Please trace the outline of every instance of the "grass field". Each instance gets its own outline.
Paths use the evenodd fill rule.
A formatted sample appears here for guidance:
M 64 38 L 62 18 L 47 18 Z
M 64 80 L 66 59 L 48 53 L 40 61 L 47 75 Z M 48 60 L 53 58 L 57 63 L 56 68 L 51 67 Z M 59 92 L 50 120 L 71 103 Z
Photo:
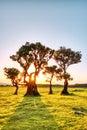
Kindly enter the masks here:
M 20 87 L 19 91 L 19 95 L 13 95 L 13 93 L 15 89 L 14 87 L 8 87 L 0 87 L 0 130 L 87 130 L 87 88 L 69 88 L 69 92 L 72 93 L 71 95 L 67 96 L 60 95 L 60 93 L 62 89 L 61 87 L 54 87 L 53 90 L 54 93 L 51 95 L 48 94 L 48 87 L 39 87 L 38 89 L 41 95 L 42 96 L 34 97 L 24 97 L 23 95 L 25 94 L 26 88 L 22 87 Z

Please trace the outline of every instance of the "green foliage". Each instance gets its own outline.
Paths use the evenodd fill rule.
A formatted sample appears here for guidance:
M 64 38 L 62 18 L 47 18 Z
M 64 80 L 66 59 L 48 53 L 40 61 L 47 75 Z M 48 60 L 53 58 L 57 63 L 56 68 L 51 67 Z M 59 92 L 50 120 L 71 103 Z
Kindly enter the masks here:
M 30 45 L 31 44 L 27 42 L 27 44 L 26 42 L 24 46 L 23 44 L 16 53 L 15 55 L 10 56 L 10 57 L 13 61 L 17 61 L 20 65 L 23 69 L 24 67 L 24 70 L 28 70 L 29 66 L 30 66 L 33 59 L 32 58 L 31 54 L 29 53 L 31 49 Z
M 61 75 L 61 79 L 73 80 L 73 79 L 69 73 L 64 73 Z
M 62 70 L 55 65 L 51 66 L 48 66 L 44 68 L 43 74 L 48 75 L 50 75 L 48 79 L 47 77 L 47 80 L 48 82 L 52 81 L 52 80 L 54 77 L 58 79 L 56 80 L 61 79 L 61 76 L 60 76 L 62 72 Z
M 58 79 L 64 79 L 65 81 L 64 86 L 64 90 L 61 92 L 64 94 L 69 94 L 67 90 L 68 86 L 68 80 L 72 80 L 71 76 L 70 75 L 67 71 L 67 69 L 70 65 L 75 64 L 81 62 L 81 56 L 82 58 L 81 52 L 76 52 L 71 50 L 70 48 L 60 47 L 60 49 L 56 50 L 54 50 L 41 44 L 40 42 L 32 43 L 26 42 L 24 46 L 23 44 L 16 53 L 15 55 L 10 56 L 10 57 L 13 61 L 17 61 L 23 69 L 23 75 L 22 75 L 24 78 L 24 83 L 32 84 L 30 86 L 34 88 L 36 87 L 36 91 L 37 90 L 37 86 L 36 83 L 37 77 L 39 74 L 43 69 L 45 70 L 44 73 L 48 73 L 52 76 L 49 79 L 50 85 L 50 89 L 52 85 L 51 83 L 54 76 L 54 74 L 57 78 Z M 58 69 L 57 66 L 54 65 L 49 67 L 48 65 L 48 61 L 53 58 L 55 60 L 59 67 Z M 31 74 L 28 74 L 28 70 L 31 64 L 33 64 L 35 68 L 35 71 L 32 73 L 31 71 Z M 32 74 L 33 75 L 33 82 L 35 85 L 35 86 L 31 86 L 34 85 L 29 82 L 31 82 L 30 78 Z M 25 95 L 29 94 L 29 86 L 27 90 L 27 91 Z M 29 76 L 29 80 L 27 81 L 26 82 L 26 77 Z M 61 73 L 62 71 L 62 75 Z
M 61 68 L 63 72 L 62 78 L 67 77 L 64 75 L 67 75 L 68 74 L 69 77 L 67 78 L 70 79 L 70 78 L 69 74 L 67 72 L 67 69 L 70 65 L 75 64 L 81 62 L 81 56 L 82 58 L 81 52 L 77 51 L 77 52 L 74 51 L 69 48 L 64 47 L 60 47 L 60 49 L 56 50 L 54 50 L 41 44 L 40 42 L 32 43 L 26 42 L 24 46 L 23 44 L 16 53 L 15 55 L 10 56 L 11 59 L 18 62 L 21 66 L 23 69 L 24 76 L 24 80 L 25 82 L 25 78 L 28 74 L 28 70 L 31 64 L 33 64 L 35 68 L 35 76 L 37 76 L 41 70 L 45 68 L 46 66 L 47 64 L 48 66 L 48 61 L 52 58 L 56 61 L 59 66 L 59 68 Z M 53 70 L 51 69 L 55 69 L 55 65 L 54 64 L 54 68 L 50 68 L 49 68 L 51 72 Z
M 26 42 L 24 46 L 23 44 L 16 53 L 15 55 L 10 56 L 10 57 L 13 61 L 17 61 L 23 69 L 25 77 L 26 75 L 27 77 L 28 72 L 27 72 L 31 64 L 33 64 L 35 68 L 35 75 L 38 75 L 42 68 L 43 70 L 44 66 L 46 66 L 49 60 L 52 56 L 53 54 L 53 50 L 47 47 L 46 47 L 39 42 L 33 43 Z
M 54 60 L 55 59 L 60 68 L 62 68 L 62 69 L 64 72 L 65 73 L 67 69 L 70 65 L 75 64 L 81 62 L 81 55 L 82 57 L 81 52 L 76 51 L 78 52 L 76 52 L 71 50 L 70 48 L 60 47 L 60 50 L 59 48 L 56 52 L 55 50 L 54 56 Z
M 19 70 L 15 68 L 4 68 L 5 76 L 6 74 L 7 78 L 11 79 L 15 79 L 18 75 L 19 74 Z
M 62 92 L 60 93 L 62 94 L 66 94 L 64 95 L 69 94 L 68 89 L 68 80 L 71 80 L 72 79 L 70 75 L 67 71 L 67 69 L 70 65 L 75 64 L 81 62 L 81 55 L 82 57 L 81 52 L 76 52 L 71 50 L 70 48 L 60 47 L 60 49 L 56 50 L 53 56 L 53 57 L 60 68 L 61 68 L 63 72 L 61 76 L 65 81 L 64 82 L 64 87 Z
M 5 66 L 4 71 L 4 73 L 8 79 L 11 79 L 13 85 L 18 79 L 18 74 L 21 72 L 16 68 L 6 68 Z
M 47 73 L 53 73 L 57 70 L 57 66 L 55 65 L 51 66 L 49 66 L 45 68 Z

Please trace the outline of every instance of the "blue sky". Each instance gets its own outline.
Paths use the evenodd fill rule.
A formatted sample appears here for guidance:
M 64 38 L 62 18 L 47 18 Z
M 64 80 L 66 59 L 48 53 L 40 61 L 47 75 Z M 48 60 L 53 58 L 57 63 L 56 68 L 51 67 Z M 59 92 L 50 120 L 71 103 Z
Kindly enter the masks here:
M 71 74 L 74 79 L 73 82 L 75 83 L 79 83 L 79 82 L 83 83 L 87 83 L 87 78 L 86 80 L 87 74 L 87 67 L 86 69 L 87 63 L 87 1 L 85 0 L 0 0 L 0 64 L 1 62 L 0 69 L 0 82 L 8 82 L 8 80 L 6 80 L 6 78 L 3 73 L 3 68 L 6 67 L 14 67 L 18 66 L 16 63 L 12 62 L 12 61 L 9 57 L 10 55 L 15 54 L 15 53 L 19 48 L 22 45 L 27 41 L 32 42 L 36 42 L 38 41 L 45 45 L 55 49 L 57 49 L 61 46 L 65 46 L 66 48 L 70 48 L 73 50 L 82 52 L 82 62 L 78 64 L 70 66 L 68 70 Z

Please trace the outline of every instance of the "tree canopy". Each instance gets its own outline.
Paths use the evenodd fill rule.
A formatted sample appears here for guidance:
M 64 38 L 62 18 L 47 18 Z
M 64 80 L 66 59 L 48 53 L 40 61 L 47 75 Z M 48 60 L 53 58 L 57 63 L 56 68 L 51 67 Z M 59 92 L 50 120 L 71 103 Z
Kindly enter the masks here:
M 82 56 L 80 51 L 74 52 L 76 51 L 74 51 L 69 48 L 64 47 L 60 47 L 60 49 L 56 50 L 54 54 L 54 58 L 57 63 L 59 66 L 64 72 L 65 74 L 67 69 L 70 65 L 75 64 L 81 62 L 81 56 Z
M 18 77 L 18 76 L 20 72 L 17 68 L 6 68 L 5 66 L 4 71 L 4 73 L 8 79 L 10 79 L 12 83 L 12 85 L 16 87 L 16 89 L 14 93 L 14 94 L 18 94 L 18 83 L 20 80 Z
M 36 82 L 36 78 L 40 72 L 48 63 L 48 62 L 52 56 L 54 51 L 51 49 L 43 45 L 39 42 L 34 43 L 36 44 L 32 43 L 26 42 L 24 46 L 23 44 L 22 47 L 20 47 L 18 51 L 17 51 L 15 55 L 10 56 L 11 59 L 18 62 L 23 69 L 24 73 L 24 82 L 26 82 L 25 80 L 26 76 L 31 76 L 33 73 L 34 77 L 34 82 L 32 83 L 34 84 L 30 85 L 30 80 L 29 82 L 29 86 L 26 93 L 27 96 L 29 94 L 30 88 L 29 90 L 29 87 L 32 86 L 34 88 L 32 89 L 31 90 L 33 90 L 32 93 L 33 95 L 33 92 L 37 94 L 38 94 L 37 90 L 36 87 L 37 89 Z M 31 64 L 33 64 L 35 68 L 35 72 L 34 72 L 29 75 L 28 74 L 28 70 Z
M 39 95 L 39 93 L 37 89 L 37 85 L 36 80 L 37 82 L 37 76 L 38 76 L 40 72 L 44 70 L 45 75 L 47 72 L 50 75 L 48 79 L 50 83 L 50 92 L 52 89 L 52 81 L 53 77 L 56 77 L 58 79 L 64 79 L 64 87 L 62 93 L 63 94 L 69 94 L 68 91 L 68 80 L 70 80 L 72 79 L 70 74 L 67 71 L 67 69 L 70 65 L 79 63 L 80 61 L 81 63 L 81 58 L 82 56 L 80 51 L 74 51 L 70 49 L 72 48 L 61 47 L 57 50 L 52 49 L 43 45 L 39 42 L 33 43 L 27 42 L 23 45 L 22 45 L 14 55 L 10 56 L 10 58 L 14 61 L 18 62 L 23 69 L 23 73 L 22 78 L 23 76 L 23 82 L 26 83 L 27 87 L 27 90 L 25 95 Z M 20 71 L 15 70 L 15 71 L 11 71 L 14 70 L 12 69 L 6 69 L 5 67 L 4 72 L 5 70 L 5 75 L 13 81 L 14 77 L 15 76 L 16 77 L 19 72 Z M 48 63 L 50 59 L 54 59 L 56 61 L 57 65 L 57 67 L 55 64 L 50 66 L 49 65 Z M 28 72 L 29 69 L 32 64 L 34 65 L 34 71 L 29 73 Z M 15 72 L 13 77 L 12 72 L 14 72 Z M 26 80 L 26 77 L 28 77 L 28 80 Z M 33 76 L 33 81 L 32 79 Z
M 77 52 L 74 51 L 69 48 L 64 47 L 60 47 L 60 49 L 56 50 L 54 54 L 54 58 L 59 67 L 61 68 L 63 72 L 63 76 L 62 76 L 65 80 L 66 83 L 64 83 L 64 88 L 62 92 L 64 94 L 69 94 L 67 90 L 68 80 L 69 78 L 70 80 L 70 75 L 68 74 L 67 69 L 70 65 L 75 64 L 81 62 L 81 56 L 82 58 L 81 52 L 77 51 Z
M 52 88 L 52 82 L 53 78 L 54 78 L 58 79 L 56 80 L 61 79 L 61 74 L 62 70 L 55 65 L 51 66 L 48 66 L 44 68 L 43 74 L 48 75 L 47 80 L 46 81 L 50 83 L 49 95 L 50 94 L 52 94 L 53 93 Z
M 8 79 L 11 79 L 13 86 L 15 82 L 18 78 L 18 74 L 21 72 L 16 68 L 6 68 L 6 66 L 4 69 L 4 73 Z

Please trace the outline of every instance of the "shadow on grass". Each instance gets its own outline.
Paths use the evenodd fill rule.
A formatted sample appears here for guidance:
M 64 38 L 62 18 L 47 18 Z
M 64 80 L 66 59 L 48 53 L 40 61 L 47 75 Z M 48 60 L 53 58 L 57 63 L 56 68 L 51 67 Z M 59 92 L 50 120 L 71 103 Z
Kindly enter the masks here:
M 19 104 L 19 107 L 18 105 L 14 113 L 10 118 L 7 123 L 2 129 L 3 130 L 56 130 L 60 129 L 61 130 L 61 128 L 59 128 L 57 123 L 51 114 L 50 114 L 45 105 L 41 100 L 41 99 L 40 95 L 39 97 L 24 97 L 23 101 Z

